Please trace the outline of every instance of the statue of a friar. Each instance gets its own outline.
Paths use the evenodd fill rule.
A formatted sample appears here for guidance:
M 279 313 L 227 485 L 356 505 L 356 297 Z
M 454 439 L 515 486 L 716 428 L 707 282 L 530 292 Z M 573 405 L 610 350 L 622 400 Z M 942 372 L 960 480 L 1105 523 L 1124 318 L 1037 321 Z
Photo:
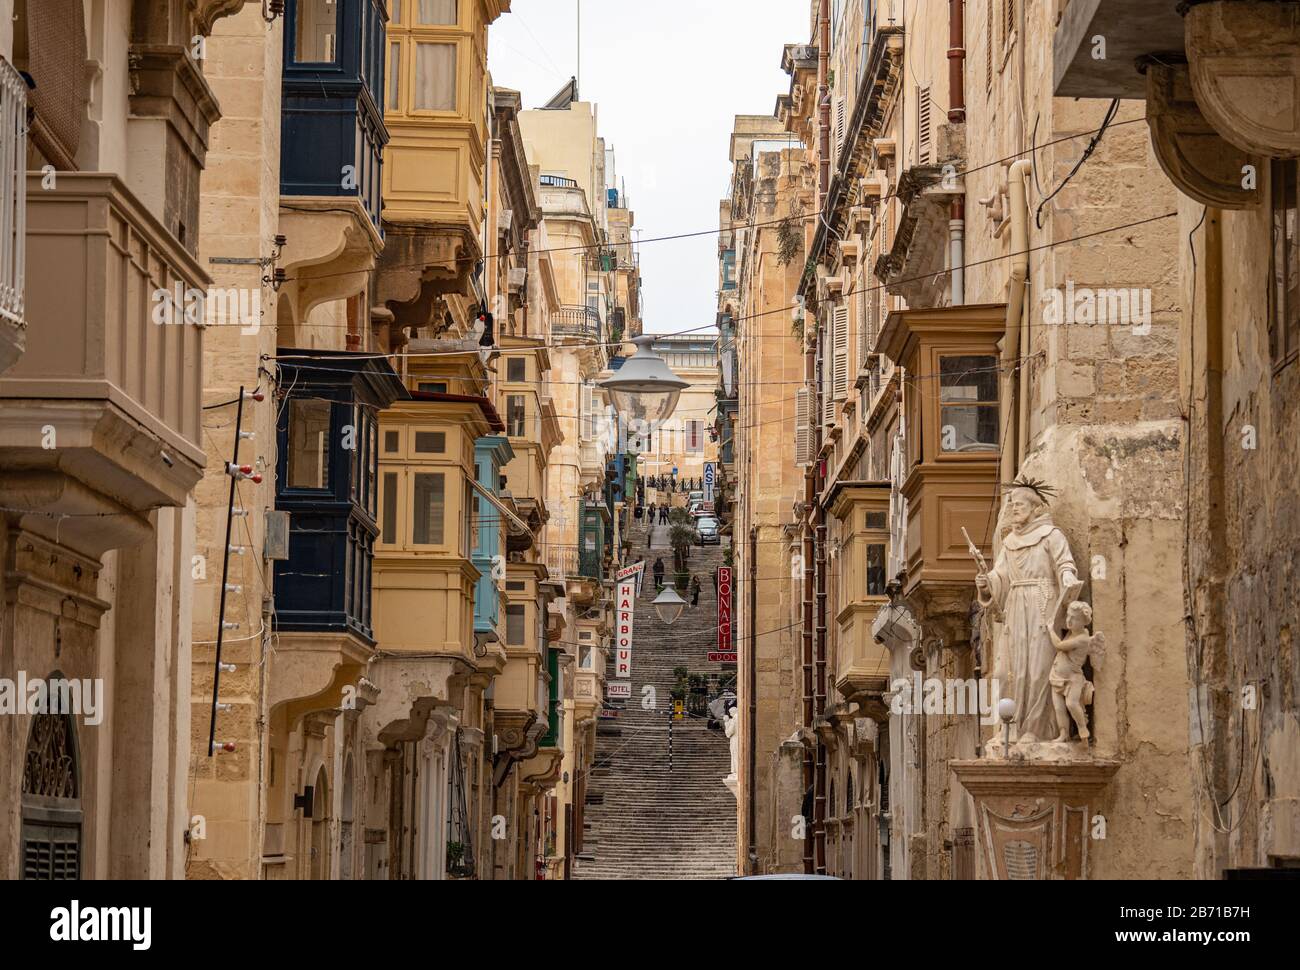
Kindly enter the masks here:
M 1053 524 L 1047 505 L 1052 490 L 1041 482 L 1018 480 L 1012 488 L 1003 512 L 1011 530 L 1005 535 L 994 568 L 976 576 L 978 600 L 1002 624 L 997 638 L 994 673 L 1000 696 L 1015 699 L 1016 711 L 1012 726 L 1012 740 L 1022 742 L 1049 741 L 1058 735 L 1058 726 L 1054 711 L 1051 677 L 1056 650 L 1050 634 L 1065 625 L 1065 611 L 1083 587 L 1069 545 L 1063 532 Z

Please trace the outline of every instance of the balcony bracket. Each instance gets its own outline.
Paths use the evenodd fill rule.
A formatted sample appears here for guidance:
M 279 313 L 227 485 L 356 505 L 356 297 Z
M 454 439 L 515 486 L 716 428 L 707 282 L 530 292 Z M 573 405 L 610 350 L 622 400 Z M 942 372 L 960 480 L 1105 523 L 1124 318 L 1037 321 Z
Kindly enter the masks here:
M 1196 102 L 1211 126 L 1240 150 L 1262 156 L 1289 157 L 1300 155 L 1300 11 L 1294 3 L 1265 2 L 1261 0 L 1218 0 L 1189 7 L 1184 20 L 1186 53 Z
M 1242 188 L 1247 165 L 1257 174 L 1264 162 L 1261 156 L 1244 151 L 1223 138 L 1204 116 L 1194 97 L 1187 64 L 1152 61 L 1145 65 L 1147 84 L 1147 116 L 1154 152 L 1164 172 L 1184 194 L 1206 205 L 1227 209 L 1242 209 L 1255 206 L 1259 200 L 1259 189 Z

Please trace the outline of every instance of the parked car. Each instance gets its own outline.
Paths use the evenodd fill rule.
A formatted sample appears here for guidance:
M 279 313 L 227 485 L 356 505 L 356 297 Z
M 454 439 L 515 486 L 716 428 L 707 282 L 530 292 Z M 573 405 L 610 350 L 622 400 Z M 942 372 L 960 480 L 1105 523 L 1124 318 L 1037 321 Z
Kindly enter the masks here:
M 688 497 L 687 501 L 688 507 L 704 501 L 704 492 L 701 490 L 695 490 L 688 493 Z
M 699 545 L 720 544 L 719 521 L 714 517 L 703 517 L 696 520 L 696 531 Z
M 716 515 L 713 503 L 700 501 L 692 504 L 690 508 L 690 513 L 693 518 L 710 517 L 716 518 Z

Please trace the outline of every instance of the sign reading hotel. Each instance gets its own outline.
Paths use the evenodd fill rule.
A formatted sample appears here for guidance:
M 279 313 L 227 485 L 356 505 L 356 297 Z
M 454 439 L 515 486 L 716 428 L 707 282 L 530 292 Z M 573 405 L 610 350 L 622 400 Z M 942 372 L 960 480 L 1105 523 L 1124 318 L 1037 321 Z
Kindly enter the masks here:
M 627 679 L 631 677 L 632 645 L 635 604 L 638 574 L 645 567 L 643 562 L 633 567 L 629 567 L 618 572 L 616 586 L 616 609 L 615 678 Z M 612 693 L 612 684 L 608 696 L 621 696 Z M 630 684 L 628 694 L 620 695 L 630 697 Z
M 717 651 L 708 653 L 708 660 L 719 662 L 735 662 L 735 653 L 732 646 L 732 568 L 721 565 L 718 569 L 718 628 Z
M 607 685 L 607 693 L 606 695 L 608 699 L 629 699 L 632 694 L 632 686 L 630 682 L 609 682 Z

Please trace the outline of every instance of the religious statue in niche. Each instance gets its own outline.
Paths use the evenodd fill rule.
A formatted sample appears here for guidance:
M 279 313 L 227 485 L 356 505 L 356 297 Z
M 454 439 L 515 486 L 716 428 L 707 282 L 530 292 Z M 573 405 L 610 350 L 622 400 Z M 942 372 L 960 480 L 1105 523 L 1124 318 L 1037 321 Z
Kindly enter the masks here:
M 1104 653 L 1105 640 L 1102 633 L 1089 634 L 1088 629 L 1092 621 L 1092 608 L 1084 601 L 1074 601 L 1068 605 L 1066 617 L 1067 635 L 1062 639 L 1049 627 L 1048 634 L 1056 650 L 1050 677 L 1053 693 L 1053 701 L 1059 733 L 1054 740 L 1058 742 L 1068 742 L 1072 718 L 1081 740 L 1087 741 L 1090 736 L 1084 708 L 1092 702 L 1094 691 L 1093 684 L 1087 680 L 1083 670 L 1084 663 L 1090 660 L 1094 671 L 1099 667 Z
M 1045 742 L 1060 737 L 1053 682 L 1058 651 L 1053 641 L 1054 632 L 1065 627 L 1067 611 L 1083 587 L 1065 534 L 1053 523 L 1047 504 L 1054 491 L 1044 483 L 1022 478 L 1013 483 L 1003 514 L 1011 529 L 1004 538 L 995 564 L 991 570 L 981 569 L 976 579 L 978 601 L 1000 625 L 996 639 L 994 677 L 1001 697 L 1014 699 L 1017 707 L 1011 725 L 1011 741 L 1021 743 Z M 1072 683 L 1067 676 L 1062 683 Z

